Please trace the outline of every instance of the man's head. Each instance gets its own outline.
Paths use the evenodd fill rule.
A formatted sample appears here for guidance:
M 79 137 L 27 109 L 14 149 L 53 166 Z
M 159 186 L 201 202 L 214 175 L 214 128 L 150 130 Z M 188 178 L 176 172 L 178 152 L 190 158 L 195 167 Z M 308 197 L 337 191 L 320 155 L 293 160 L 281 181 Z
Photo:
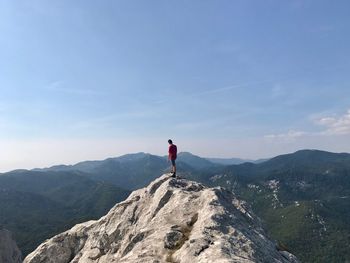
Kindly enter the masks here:
M 173 144 L 172 140 L 170 138 L 168 141 L 169 144 Z

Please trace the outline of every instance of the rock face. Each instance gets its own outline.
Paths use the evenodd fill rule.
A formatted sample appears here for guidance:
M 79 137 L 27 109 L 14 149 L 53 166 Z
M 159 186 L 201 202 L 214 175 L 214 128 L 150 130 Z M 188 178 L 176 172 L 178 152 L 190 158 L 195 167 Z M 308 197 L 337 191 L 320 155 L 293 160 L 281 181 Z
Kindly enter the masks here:
M 268 239 L 258 220 L 245 203 L 237 199 L 232 193 L 221 188 L 207 188 L 198 183 L 182 179 L 171 178 L 167 175 L 163 175 L 145 188 L 133 192 L 127 200 L 116 205 L 108 214 L 97 221 L 91 221 L 77 225 L 68 231 L 56 236 L 42 244 L 23 261 L 27 263 L 88 263 L 92 262 L 105 263 L 116 262 L 120 263 L 127 262 L 153 263 L 172 262 L 186 263 L 191 262 L 225 263 L 234 262 L 298 262 L 294 256 L 285 251 L 281 252 L 277 251 L 275 244 Z
M 16 243 L 12 237 L 12 235 L 10 231 L 4 229 L 0 229 L 0 262 L 3 263 L 18 263 L 22 262 L 22 258 L 21 253 L 16 244 Z

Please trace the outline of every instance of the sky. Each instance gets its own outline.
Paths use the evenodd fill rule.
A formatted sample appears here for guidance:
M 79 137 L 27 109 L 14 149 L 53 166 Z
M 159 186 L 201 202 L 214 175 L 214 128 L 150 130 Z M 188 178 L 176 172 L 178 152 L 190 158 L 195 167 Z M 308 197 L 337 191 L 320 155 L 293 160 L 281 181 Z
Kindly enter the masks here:
M 85 160 L 103 159 L 133 152 L 147 152 L 160 155 L 167 155 L 167 141 L 170 137 L 181 151 L 188 151 L 204 157 L 237 157 L 253 159 L 264 158 L 308 148 L 339 152 L 350 152 L 350 2 L 346 0 L 329 1 L 321 0 L 217 0 L 168 1 L 160 0 L 104 0 L 100 1 L 82 0 L 0 0 L 0 172 L 23 168 L 45 167 L 60 163 L 70 164 Z

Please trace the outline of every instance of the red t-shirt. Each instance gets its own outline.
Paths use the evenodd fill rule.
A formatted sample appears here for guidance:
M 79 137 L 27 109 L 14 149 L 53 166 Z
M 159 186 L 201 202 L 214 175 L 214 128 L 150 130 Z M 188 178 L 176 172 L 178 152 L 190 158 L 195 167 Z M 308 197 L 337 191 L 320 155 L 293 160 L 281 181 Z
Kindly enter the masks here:
M 175 160 L 177 157 L 177 146 L 173 144 L 169 146 L 169 159 L 171 160 Z

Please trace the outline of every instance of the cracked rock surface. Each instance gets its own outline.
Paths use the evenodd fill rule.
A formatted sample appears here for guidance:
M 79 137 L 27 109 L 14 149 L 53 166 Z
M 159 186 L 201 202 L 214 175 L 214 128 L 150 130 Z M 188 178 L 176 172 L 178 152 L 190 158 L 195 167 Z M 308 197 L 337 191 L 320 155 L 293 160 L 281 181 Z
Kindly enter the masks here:
M 101 263 L 120 262 L 151 263 L 174 262 L 184 263 L 193 262 L 223 263 L 244 262 L 298 262 L 294 256 L 285 251 L 281 252 L 277 251 L 275 244 L 267 238 L 259 220 L 245 203 L 236 198 L 234 194 L 222 188 L 207 188 L 201 184 L 183 179 L 172 178 L 168 175 L 164 175 L 154 181 L 147 187 L 133 192 L 128 199 L 114 206 L 107 215 L 96 221 L 91 221 L 77 225 L 71 229 L 48 240 L 42 244 L 23 261 L 27 263 L 85 263 L 96 262 Z

